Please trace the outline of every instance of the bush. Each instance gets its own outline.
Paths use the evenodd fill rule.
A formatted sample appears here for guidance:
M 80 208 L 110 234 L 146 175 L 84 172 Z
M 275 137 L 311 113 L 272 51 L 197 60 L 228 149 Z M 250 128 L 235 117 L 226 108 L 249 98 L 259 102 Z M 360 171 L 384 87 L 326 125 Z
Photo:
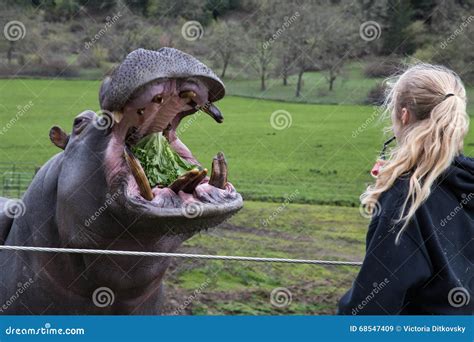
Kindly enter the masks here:
M 79 56 L 78 61 L 79 66 L 85 68 L 100 68 L 106 61 L 108 57 L 108 50 L 104 48 L 99 45 L 96 45 L 86 50 Z
M 79 72 L 75 66 L 69 65 L 65 59 L 57 58 L 59 59 L 53 59 L 43 63 L 39 64 L 31 64 L 27 67 L 18 71 L 17 75 L 22 76 L 45 77 L 75 77 L 79 76 Z
M 399 60 L 389 59 L 385 59 L 383 60 L 379 60 L 371 62 L 367 64 L 364 70 L 364 76 L 371 78 L 385 78 L 395 74 L 399 72 L 403 68 L 401 63 Z
M 369 91 L 365 102 L 366 104 L 375 105 L 379 106 L 383 104 L 385 99 L 386 88 L 384 84 L 383 83 L 379 83 Z

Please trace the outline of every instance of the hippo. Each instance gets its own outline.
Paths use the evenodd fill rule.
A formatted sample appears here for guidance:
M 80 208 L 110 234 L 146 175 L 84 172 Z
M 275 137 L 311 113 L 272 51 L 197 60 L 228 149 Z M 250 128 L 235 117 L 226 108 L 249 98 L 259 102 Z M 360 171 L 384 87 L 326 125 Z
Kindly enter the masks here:
M 202 166 L 185 172 L 167 186 L 150 184 L 138 160 L 131 151 L 136 143 L 147 136 L 161 132 L 175 151 L 185 160 L 195 165 L 201 165 L 186 145 L 180 140 L 176 131 L 183 118 L 200 110 L 208 114 L 220 124 L 224 118 L 214 103 L 224 96 L 224 86 L 221 80 L 206 66 L 192 56 L 171 47 L 154 51 L 141 49 L 131 52 L 111 74 L 105 77 L 99 92 L 100 114 L 87 110 L 74 117 L 70 135 L 55 125 L 50 131 L 50 140 L 62 150 L 40 168 L 21 200 L 0 198 L 0 241 L 2 245 L 163 252 L 174 252 L 185 241 L 199 231 L 215 227 L 236 213 L 243 205 L 242 197 L 227 179 L 227 164 L 224 156 L 221 152 L 213 159 L 210 177 Z M 151 315 L 163 313 L 164 298 L 163 279 L 170 262 L 170 257 L 109 256 L 94 254 L 43 253 L 39 252 L 0 250 L 0 314 L 90 314 L 95 315 L 128 314 Z

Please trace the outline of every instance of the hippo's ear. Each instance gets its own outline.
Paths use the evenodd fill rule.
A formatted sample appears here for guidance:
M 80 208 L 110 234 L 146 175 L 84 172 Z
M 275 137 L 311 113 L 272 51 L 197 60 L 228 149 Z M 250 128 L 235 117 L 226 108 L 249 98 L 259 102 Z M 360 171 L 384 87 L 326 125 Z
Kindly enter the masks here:
M 51 142 L 58 147 L 64 150 L 66 147 L 69 140 L 69 135 L 58 126 L 53 126 L 50 130 L 49 135 Z

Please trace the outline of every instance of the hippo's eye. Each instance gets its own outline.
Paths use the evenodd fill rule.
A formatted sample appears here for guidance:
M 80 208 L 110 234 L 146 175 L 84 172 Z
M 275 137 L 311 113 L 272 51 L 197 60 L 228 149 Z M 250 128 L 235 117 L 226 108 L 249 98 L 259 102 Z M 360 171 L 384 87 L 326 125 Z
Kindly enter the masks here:
M 161 96 L 157 95 L 153 97 L 152 102 L 159 104 L 161 104 L 163 102 L 163 98 Z
M 144 113 L 145 108 L 141 108 L 137 110 L 137 114 L 141 116 L 141 115 L 145 114 Z

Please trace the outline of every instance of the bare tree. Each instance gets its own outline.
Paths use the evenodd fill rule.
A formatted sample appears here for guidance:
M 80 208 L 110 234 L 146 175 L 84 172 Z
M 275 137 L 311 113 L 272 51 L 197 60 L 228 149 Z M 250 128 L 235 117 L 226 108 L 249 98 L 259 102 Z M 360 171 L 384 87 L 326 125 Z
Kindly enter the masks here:
M 298 25 L 294 25 L 290 31 L 291 35 L 290 43 L 288 47 L 291 53 L 295 54 L 294 58 L 297 75 L 297 80 L 295 96 L 299 98 L 301 94 L 304 72 L 315 71 L 320 70 L 319 61 L 319 38 L 317 34 L 320 31 L 319 26 L 321 23 L 321 18 L 318 17 L 318 8 L 316 2 L 305 2 L 300 10 L 301 14 Z
M 269 66 L 273 59 L 273 46 L 272 42 L 273 36 L 276 32 L 275 28 L 274 5 L 270 0 L 261 1 L 259 8 L 258 8 L 254 17 L 254 21 L 250 31 L 250 39 L 251 43 L 250 45 L 253 49 L 254 61 L 260 76 L 260 87 L 261 91 L 266 90 L 266 80 L 268 76 Z
M 357 8 L 352 6 L 345 7 L 337 6 L 328 6 L 321 9 L 321 19 L 325 24 L 326 29 L 320 33 L 319 46 L 320 68 L 326 72 L 326 78 L 329 87 L 329 91 L 333 90 L 335 80 L 341 73 L 347 60 L 354 56 L 358 55 L 364 42 L 359 36 L 359 26 L 357 21 L 355 20 L 356 14 Z
M 343 5 L 324 0 L 316 1 L 307 1 L 297 7 L 300 14 L 298 21 L 289 28 L 286 50 L 294 64 L 297 75 L 297 80 L 295 96 L 300 98 L 302 89 L 304 73 L 314 71 L 326 71 L 329 90 L 333 90 L 334 82 L 343 69 L 344 64 L 357 48 L 362 40 L 354 35 L 358 35 L 359 25 L 353 18 L 357 7 L 351 6 L 344 7 Z
M 292 45 L 292 41 L 296 38 L 295 33 L 297 36 L 299 30 L 298 25 L 301 25 L 300 18 L 300 12 L 298 7 L 293 1 L 282 1 L 275 8 L 277 20 L 281 23 L 277 31 L 277 39 L 275 43 L 275 50 L 278 60 L 275 70 L 278 76 L 282 77 L 283 86 L 288 86 L 288 77 L 295 72 L 295 59 L 298 55 L 298 50 L 295 50 Z
M 218 21 L 212 29 L 207 42 L 209 47 L 213 53 L 211 58 L 219 61 L 222 66 L 221 77 L 224 78 L 226 73 L 227 68 L 230 62 L 237 57 L 245 46 L 244 36 L 244 32 L 241 25 L 233 21 Z

